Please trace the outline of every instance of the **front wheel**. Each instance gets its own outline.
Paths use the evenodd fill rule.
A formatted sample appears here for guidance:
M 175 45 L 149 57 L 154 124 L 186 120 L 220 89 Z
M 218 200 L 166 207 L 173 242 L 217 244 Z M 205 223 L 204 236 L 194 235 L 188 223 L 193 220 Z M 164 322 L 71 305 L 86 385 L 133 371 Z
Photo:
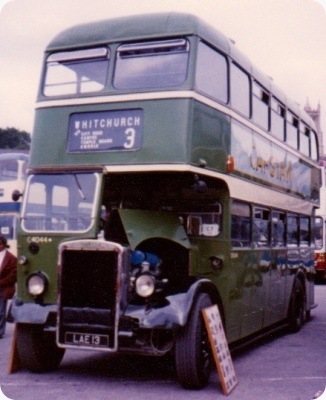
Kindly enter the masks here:
M 304 322 L 305 318 L 305 294 L 304 287 L 300 279 L 296 278 L 293 285 L 289 310 L 289 316 L 288 320 L 289 328 L 290 332 L 294 333 L 298 332 L 301 328 Z
M 210 345 L 202 314 L 202 310 L 212 305 L 209 295 L 205 293 L 200 293 L 197 297 L 191 311 L 190 318 L 186 325 L 180 333 L 177 338 L 175 346 L 175 358 L 176 370 L 179 382 L 184 387 L 188 389 L 200 389 L 207 385 L 209 379 L 212 366 L 212 358 Z
M 46 372 L 57 369 L 64 355 L 65 350 L 57 347 L 55 340 L 55 336 L 53 333 L 45 332 L 44 333 L 42 325 L 25 324 L 17 324 L 17 347 L 19 356 L 23 367 L 33 372 Z

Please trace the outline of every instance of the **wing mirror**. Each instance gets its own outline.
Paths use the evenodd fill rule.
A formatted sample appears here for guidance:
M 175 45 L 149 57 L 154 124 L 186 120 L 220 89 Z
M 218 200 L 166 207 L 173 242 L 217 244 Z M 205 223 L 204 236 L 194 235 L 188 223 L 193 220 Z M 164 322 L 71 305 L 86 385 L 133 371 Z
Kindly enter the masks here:
M 20 199 L 21 196 L 22 198 L 23 193 L 19 192 L 18 190 L 14 190 L 12 193 L 12 199 L 15 203 L 16 202 Z

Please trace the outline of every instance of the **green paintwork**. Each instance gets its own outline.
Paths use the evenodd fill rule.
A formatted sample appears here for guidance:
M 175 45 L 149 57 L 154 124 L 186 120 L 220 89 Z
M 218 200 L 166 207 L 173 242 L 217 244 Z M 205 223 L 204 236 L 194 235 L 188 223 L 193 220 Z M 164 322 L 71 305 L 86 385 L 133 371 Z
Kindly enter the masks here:
M 106 103 L 86 106 L 63 107 L 57 108 L 55 113 L 52 108 L 37 110 L 30 164 L 31 167 L 45 166 L 118 165 L 157 163 L 185 163 L 189 161 L 189 149 L 183 144 L 190 143 L 189 137 L 190 133 L 189 127 L 190 115 L 192 108 L 192 100 L 163 100 L 159 101 L 130 102 L 107 104 Z M 69 115 L 73 112 L 85 112 L 105 110 L 113 110 L 136 109 L 144 109 L 144 127 L 142 147 L 139 151 L 129 151 L 123 152 L 119 151 L 76 153 L 67 153 L 66 149 Z M 43 146 L 52 148 L 50 153 L 42 151 Z M 57 120 L 61 121 L 59 130 Z
M 119 210 L 119 214 L 129 241 L 130 246 L 133 251 L 140 243 L 148 239 L 161 238 L 171 240 L 189 249 L 190 247 L 190 243 L 185 231 L 179 220 L 178 215 L 170 213 L 141 210 Z
M 80 106 L 56 108 L 55 112 L 50 108 L 37 110 L 30 162 L 30 167 L 35 168 L 41 167 L 90 166 L 148 164 L 187 164 L 200 165 L 203 159 L 206 161 L 207 167 L 225 172 L 227 155 L 230 149 L 230 129 L 229 118 L 220 112 L 204 106 L 195 100 L 187 99 L 168 99 L 170 100 L 141 101 Z M 144 110 L 144 126 L 142 148 L 137 151 L 120 151 L 71 153 L 66 152 L 66 144 L 69 116 L 72 112 L 85 112 L 107 110 L 135 109 L 139 108 Z M 51 148 L 51 152 L 44 152 L 44 148 Z M 58 121 L 60 121 L 60 127 L 58 130 Z
M 108 43 L 118 43 L 124 41 L 141 41 L 145 39 L 152 38 L 158 39 L 167 37 L 171 38 L 189 35 L 196 35 L 202 37 L 211 42 L 214 42 L 228 54 L 231 41 L 223 35 L 193 15 L 180 13 L 163 13 L 159 14 L 153 14 L 119 18 L 100 21 L 93 23 L 75 26 L 64 31 L 59 34 L 51 41 L 47 47 L 48 52 L 76 47 L 90 47 L 96 45 Z
M 62 237 L 57 237 L 53 235 L 42 234 L 40 235 L 19 235 L 19 255 L 24 255 L 27 259 L 27 264 L 23 266 L 18 266 L 17 293 L 17 297 L 24 301 L 32 301 L 33 299 L 27 292 L 26 285 L 26 281 L 29 275 L 35 272 L 40 271 L 46 274 L 49 282 L 49 286 L 46 295 L 44 299 L 44 303 L 47 304 L 55 303 L 57 296 L 57 268 L 53 268 L 54 265 L 57 266 L 58 252 L 58 246 L 62 239 Z M 38 244 L 39 252 L 34 255 L 30 253 L 28 249 L 30 240 Z
M 48 277 L 49 286 L 43 301 L 44 304 L 55 304 L 57 301 L 57 289 L 58 273 L 57 269 L 58 261 L 58 250 L 59 244 L 67 239 L 67 235 L 61 234 L 60 235 L 56 234 L 43 232 L 39 234 L 27 234 L 21 230 L 18 237 L 18 250 L 19 256 L 25 256 L 27 259 L 27 264 L 22 266 L 18 265 L 17 282 L 17 297 L 24 302 L 30 302 L 35 300 L 28 293 L 26 287 L 26 281 L 29 275 L 38 271 L 40 271 Z M 95 228 L 92 228 L 89 232 L 79 235 L 77 239 L 95 237 Z M 31 242 L 39 244 L 39 252 L 36 254 L 32 254 L 29 250 L 29 246 Z M 73 237 L 68 235 L 69 239 L 73 239 Z

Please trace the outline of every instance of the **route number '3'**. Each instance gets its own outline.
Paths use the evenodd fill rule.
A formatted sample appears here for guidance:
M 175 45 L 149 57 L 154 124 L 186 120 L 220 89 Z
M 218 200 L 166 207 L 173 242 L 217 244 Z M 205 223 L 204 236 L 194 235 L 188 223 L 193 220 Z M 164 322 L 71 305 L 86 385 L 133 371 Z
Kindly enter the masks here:
M 125 130 L 126 140 L 124 143 L 124 148 L 129 149 L 133 148 L 135 143 L 136 132 L 134 128 L 129 128 Z

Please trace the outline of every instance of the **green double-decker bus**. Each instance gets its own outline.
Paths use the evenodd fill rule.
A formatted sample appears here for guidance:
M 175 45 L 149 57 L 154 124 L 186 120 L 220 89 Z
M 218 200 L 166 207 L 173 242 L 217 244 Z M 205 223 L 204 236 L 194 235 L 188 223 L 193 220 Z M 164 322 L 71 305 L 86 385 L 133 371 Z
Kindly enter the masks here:
M 58 368 L 66 348 L 160 356 L 170 352 L 174 355 L 178 380 L 185 388 L 202 388 L 208 383 L 211 367 L 210 348 L 201 314 L 202 309 L 216 303 L 221 313 L 228 342 L 234 344 L 286 323 L 294 331 L 298 331 L 314 306 L 314 250 L 312 232 L 315 211 L 319 203 L 318 140 L 312 120 L 245 57 L 229 39 L 194 16 L 174 12 L 114 19 L 76 26 L 56 36 L 46 48 L 37 105 L 27 181 L 24 193 L 18 242 L 19 252 L 18 291 L 11 309 L 11 318 L 17 325 L 17 347 L 23 366 L 37 372 Z

